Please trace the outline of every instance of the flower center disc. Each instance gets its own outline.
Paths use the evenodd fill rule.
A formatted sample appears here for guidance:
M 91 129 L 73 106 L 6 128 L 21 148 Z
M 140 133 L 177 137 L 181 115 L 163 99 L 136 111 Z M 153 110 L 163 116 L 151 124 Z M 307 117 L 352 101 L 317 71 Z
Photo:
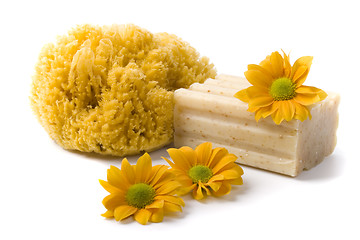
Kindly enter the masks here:
M 199 181 L 203 182 L 207 182 L 212 176 L 213 175 L 211 169 L 205 166 L 201 165 L 198 165 L 193 167 L 189 170 L 188 174 L 194 183 L 196 183 Z
M 273 82 L 270 88 L 270 94 L 276 101 L 280 101 L 292 99 L 295 95 L 295 85 L 290 78 L 279 78 Z
M 139 183 L 131 186 L 128 190 L 125 197 L 126 200 L 129 205 L 140 209 L 152 203 L 155 196 L 155 191 L 150 185 L 143 183 Z

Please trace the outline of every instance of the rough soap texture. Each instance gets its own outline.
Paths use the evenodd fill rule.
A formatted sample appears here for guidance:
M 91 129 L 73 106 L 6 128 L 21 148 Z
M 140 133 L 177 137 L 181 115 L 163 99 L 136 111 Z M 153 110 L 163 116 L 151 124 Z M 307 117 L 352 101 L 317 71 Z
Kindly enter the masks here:
M 233 97 L 236 92 L 249 86 L 248 81 L 243 78 L 224 75 L 220 75 L 215 79 L 209 79 L 203 84 L 194 84 L 188 89 L 180 89 L 175 92 L 175 108 L 174 112 L 175 138 L 175 147 L 187 146 L 194 147 L 203 142 L 210 141 L 214 146 L 227 148 L 232 153 L 238 156 L 238 162 L 243 164 L 292 176 L 296 176 L 304 170 L 312 168 L 333 152 L 336 144 L 336 132 L 338 124 L 338 114 L 339 94 L 329 93 L 326 99 L 312 106 L 311 112 L 313 120 L 306 120 L 302 122 L 298 120 L 293 120 L 289 122 L 284 121 L 280 125 L 276 125 L 271 118 L 261 119 L 257 123 L 253 113 L 247 111 L 248 105 Z
M 196 82 L 202 82 L 209 77 L 214 78 L 216 73 L 212 65 L 206 57 L 200 58 L 198 52 L 188 44 L 177 37 L 166 33 L 154 34 L 133 25 L 116 25 L 103 27 L 88 25 L 80 25 L 73 29 L 66 35 L 60 36 L 55 44 L 49 44 L 44 47 L 39 57 L 34 77 L 30 99 L 34 111 L 42 125 L 53 139 L 65 149 L 72 149 L 88 152 L 94 152 L 121 156 L 138 153 L 142 151 L 151 151 L 161 147 L 172 141 L 173 137 L 173 90 L 183 87 L 187 87 Z

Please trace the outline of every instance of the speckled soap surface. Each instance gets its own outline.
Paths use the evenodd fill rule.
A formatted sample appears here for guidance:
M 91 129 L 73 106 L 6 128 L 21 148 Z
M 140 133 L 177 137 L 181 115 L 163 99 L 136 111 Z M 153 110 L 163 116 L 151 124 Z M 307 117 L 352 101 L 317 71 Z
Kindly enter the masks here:
M 295 120 L 288 122 L 284 121 L 280 125 L 276 125 L 271 118 L 261 119 L 256 123 L 253 113 L 247 111 L 248 105 L 232 96 L 237 92 L 250 86 L 245 78 L 226 75 L 220 75 L 215 79 L 209 79 L 203 84 L 194 84 L 188 89 L 180 89 L 175 92 L 175 104 L 174 117 L 175 137 L 174 141 L 176 147 L 187 146 L 194 147 L 203 142 L 212 142 L 215 147 L 225 147 L 232 153 L 238 156 L 239 163 L 279 173 L 295 177 L 304 170 L 312 168 L 333 152 L 336 144 L 336 132 L 338 124 L 338 106 L 340 98 L 338 94 L 328 92 L 328 98 L 312 106 L 311 111 L 312 119 L 303 121 Z

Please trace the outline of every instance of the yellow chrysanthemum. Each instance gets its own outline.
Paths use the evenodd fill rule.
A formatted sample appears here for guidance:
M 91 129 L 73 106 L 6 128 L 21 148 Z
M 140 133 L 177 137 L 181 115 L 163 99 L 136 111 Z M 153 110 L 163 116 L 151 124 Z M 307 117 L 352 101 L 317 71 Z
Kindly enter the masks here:
M 327 94 L 319 88 L 302 85 L 306 79 L 311 67 L 313 57 L 309 56 L 301 57 L 291 66 L 288 55 L 284 54 L 284 58 L 276 51 L 269 56 L 258 65 L 252 64 L 248 65 L 248 71 L 245 72 L 245 76 L 249 82 L 253 85 L 236 93 L 235 97 L 249 104 L 248 111 L 255 112 L 255 118 L 257 121 L 261 118 L 265 118 L 271 115 L 275 123 L 279 124 L 284 120 L 289 121 L 294 118 L 303 121 L 308 118 L 311 119 L 311 115 L 307 106 L 309 106 L 326 98 Z
M 99 180 L 101 185 L 111 194 L 103 199 L 103 204 L 107 210 L 102 216 L 109 218 L 114 217 L 117 221 L 122 220 L 132 215 L 134 216 L 135 220 L 142 224 L 146 224 L 148 221 L 155 222 L 160 222 L 163 220 L 164 212 L 171 212 L 182 211 L 181 206 L 185 205 L 182 199 L 174 195 L 180 186 L 179 182 L 175 181 L 175 175 L 169 171 L 168 166 L 162 165 L 152 166 L 151 157 L 146 153 L 139 158 L 136 165 L 130 165 L 126 158 L 122 160 L 121 170 L 111 165 L 107 172 L 107 181 Z
M 225 148 L 218 148 L 212 149 L 212 144 L 208 142 L 200 144 L 194 151 L 192 148 L 185 146 L 179 149 L 171 148 L 167 150 L 170 156 L 172 161 L 164 158 L 170 165 L 182 187 L 179 191 L 179 194 L 185 194 L 192 191 L 193 197 L 198 200 L 203 199 L 207 195 L 221 196 L 227 194 L 231 191 L 231 185 L 241 185 L 243 182 L 242 178 L 243 172 L 242 168 L 234 162 L 237 158 L 234 154 L 229 154 Z

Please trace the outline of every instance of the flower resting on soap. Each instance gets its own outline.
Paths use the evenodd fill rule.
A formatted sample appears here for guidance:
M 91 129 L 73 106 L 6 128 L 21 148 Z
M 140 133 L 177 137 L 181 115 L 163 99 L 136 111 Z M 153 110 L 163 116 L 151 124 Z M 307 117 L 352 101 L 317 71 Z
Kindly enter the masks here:
M 198 200 L 202 199 L 207 195 L 221 196 L 227 194 L 231 191 L 231 185 L 241 185 L 243 182 L 242 178 L 243 172 L 242 168 L 234 162 L 237 158 L 234 154 L 229 154 L 225 148 L 218 148 L 212 149 L 212 144 L 209 142 L 200 144 L 194 151 L 192 148 L 185 146 L 178 149 L 172 148 L 167 150 L 171 158 L 171 160 L 164 158 L 169 164 L 182 186 L 178 193 L 181 195 L 188 193 L 191 191 L 194 198 Z
M 293 119 L 297 119 L 303 121 L 308 118 L 311 119 L 311 114 L 307 107 L 326 98 L 327 94 L 319 88 L 302 85 L 306 79 L 311 67 L 313 57 L 309 56 L 305 56 L 300 58 L 291 66 L 288 55 L 283 52 L 283 57 L 276 51 L 269 56 L 258 65 L 252 64 L 248 65 L 248 71 L 245 72 L 245 76 L 249 82 L 253 85 L 236 93 L 235 97 L 249 104 L 248 112 L 254 112 L 256 121 L 261 118 L 265 118 L 271 115 L 272 119 L 276 124 L 280 124 L 284 120 L 289 121 Z
M 114 217 L 118 221 L 129 217 L 133 215 L 136 221 L 145 225 L 148 221 L 155 222 L 160 222 L 163 220 L 164 212 L 171 212 L 182 211 L 181 207 L 185 205 L 183 200 L 175 195 L 180 185 L 175 179 L 175 175 L 169 171 L 168 166 L 162 165 L 152 166 L 152 162 L 149 155 L 146 153 L 140 157 L 135 165 L 130 165 L 126 158 L 122 160 L 121 170 L 111 165 L 107 172 L 107 181 L 99 180 L 101 185 L 111 194 L 103 199 L 103 204 L 107 210 L 102 216 L 109 218 Z

